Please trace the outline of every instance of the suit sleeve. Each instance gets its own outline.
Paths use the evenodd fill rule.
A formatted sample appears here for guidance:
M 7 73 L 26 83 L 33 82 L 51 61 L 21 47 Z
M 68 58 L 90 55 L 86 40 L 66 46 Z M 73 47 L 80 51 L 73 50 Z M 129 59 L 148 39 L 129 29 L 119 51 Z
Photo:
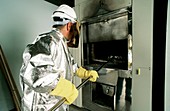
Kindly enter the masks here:
M 33 44 L 28 45 L 23 55 L 23 65 L 21 69 L 22 81 L 35 91 L 43 93 L 44 92 L 49 92 L 53 89 L 54 89 L 56 85 L 58 82 L 60 76 L 63 72 L 62 70 L 56 69 L 55 70 L 54 63 L 54 50 L 55 52 L 55 56 L 57 56 L 57 44 L 53 43 L 50 37 L 44 37 L 40 39 Z

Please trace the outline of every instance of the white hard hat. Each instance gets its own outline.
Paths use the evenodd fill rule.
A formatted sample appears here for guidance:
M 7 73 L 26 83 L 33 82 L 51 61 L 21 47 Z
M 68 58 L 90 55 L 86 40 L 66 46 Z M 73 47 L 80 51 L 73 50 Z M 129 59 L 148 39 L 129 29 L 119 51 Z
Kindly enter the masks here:
M 77 19 L 76 13 L 75 13 L 74 9 L 67 5 L 63 4 L 64 5 L 60 5 L 54 12 L 52 16 L 53 17 L 54 21 L 54 25 L 63 25 L 68 23 L 69 22 L 75 23 Z M 60 20 L 55 20 L 54 18 L 60 18 Z

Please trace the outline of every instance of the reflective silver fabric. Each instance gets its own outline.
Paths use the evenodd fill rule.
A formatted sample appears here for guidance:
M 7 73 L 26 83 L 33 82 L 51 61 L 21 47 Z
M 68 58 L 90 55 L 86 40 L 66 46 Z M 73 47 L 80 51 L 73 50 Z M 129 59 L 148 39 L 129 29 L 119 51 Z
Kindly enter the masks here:
M 48 94 L 53 90 L 56 86 L 60 77 L 62 76 L 68 80 L 72 81 L 74 74 L 78 67 L 69 51 L 67 45 L 66 46 L 66 41 L 61 33 L 57 30 L 52 30 L 51 32 L 44 34 L 42 34 L 36 38 L 36 40 L 31 44 L 27 45 L 27 46 L 23 54 L 23 62 L 22 66 L 20 70 L 20 84 L 23 92 L 22 103 L 22 110 L 25 111 L 47 111 L 53 106 L 57 103 L 60 97 L 52 96 Z M 64 111 L 68 110 L 68 105 L 63 104 L 60 108 L 55 111 Z

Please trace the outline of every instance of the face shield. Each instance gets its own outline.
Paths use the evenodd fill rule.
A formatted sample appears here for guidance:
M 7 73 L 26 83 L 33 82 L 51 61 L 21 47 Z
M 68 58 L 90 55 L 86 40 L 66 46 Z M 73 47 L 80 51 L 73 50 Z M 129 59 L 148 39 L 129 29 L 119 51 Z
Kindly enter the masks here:
M 79 44 L 80 28 L 80 24 L 77 20 L 76 24 L 75 22 L 72 27 L 73 35 L 70 41 L 67 43 L 68 47 L 77 48 Z

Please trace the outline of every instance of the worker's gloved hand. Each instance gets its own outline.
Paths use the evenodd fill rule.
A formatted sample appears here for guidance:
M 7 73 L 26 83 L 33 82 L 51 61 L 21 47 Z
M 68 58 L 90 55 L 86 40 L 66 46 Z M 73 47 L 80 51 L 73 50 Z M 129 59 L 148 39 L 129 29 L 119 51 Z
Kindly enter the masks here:
M 78 91 L 75 86 L 74 84 L 73 84 L 69 81 L 63 78 L 60 78 L 60 79 L 56 87 L 50 94 L 51 95 L 59 96 L 64 97 L 66 98 L 66 102 L 64 103 L 68 104 L 72 104 L 74 102 L 78 95 Z
M 85 79 L 91 76 L 91 78 L 89 80 L 93 82 L 94 82 L 98 79 L 96 78 L 99 78 L 98 73 L 94 70 L 87 70 L 82 67 L 80 67 L 76 72 L 77 76 L 83 79 Z

